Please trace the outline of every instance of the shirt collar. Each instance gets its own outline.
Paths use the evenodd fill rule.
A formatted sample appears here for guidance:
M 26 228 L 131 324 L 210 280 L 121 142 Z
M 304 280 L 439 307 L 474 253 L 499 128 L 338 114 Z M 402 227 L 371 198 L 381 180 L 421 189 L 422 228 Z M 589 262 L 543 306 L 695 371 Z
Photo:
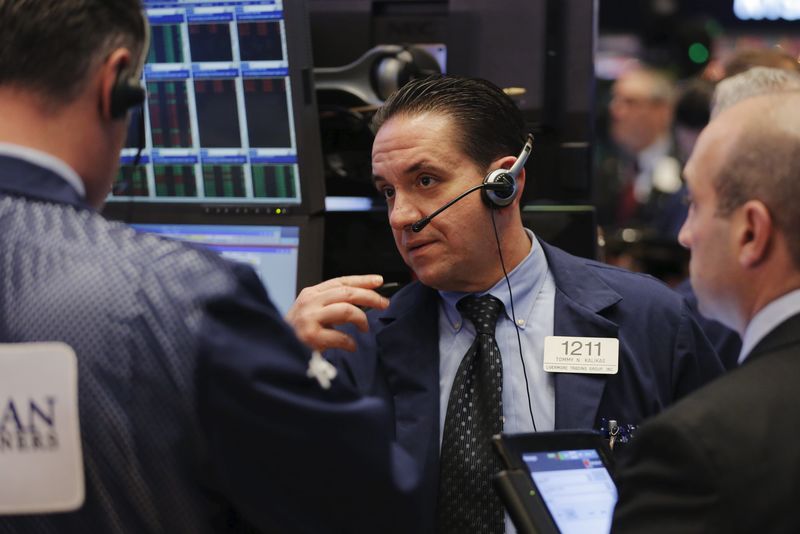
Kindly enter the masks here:
M 773 330 L 800 310 L 800 289 L 796 289 L 772 301 L 760 310 L 752 319 L 747 326 L 742 341 L 742 346 L 738 361 L 740 365 L 747 359 L 757 344 Z
M 548 267 L 546 258 L 542 249 L 531 230 L 524 228 L 531 243 L 531 248 L 528 254 L 508 275 L 514 298 L 514 308 L 518 326 L 524 330 L 537 296 L 543 285 L 546 278 Z M 451 291 L 438 291 L 442 308 L 450 324 L 457 333 L 463 325 L 461 315 L 456 306 L 458 300 L 472 293 Z M 512 310 L 509 292 L 505 277 L 501 278 L 490 290 L 474 294 L 479 296 L 490 294 L 502 301 L 505 308 L 505 316 L 512 320 Z
M 66 181 L 84 200 L 86 195 L 84 183 L 76 172 L 64 161 L 52 155 L 34 148 L 24 146 L 10 143 L 4 143 L 0 142 L 0 155 L 17 158 L 46 169 L 54 173 Z

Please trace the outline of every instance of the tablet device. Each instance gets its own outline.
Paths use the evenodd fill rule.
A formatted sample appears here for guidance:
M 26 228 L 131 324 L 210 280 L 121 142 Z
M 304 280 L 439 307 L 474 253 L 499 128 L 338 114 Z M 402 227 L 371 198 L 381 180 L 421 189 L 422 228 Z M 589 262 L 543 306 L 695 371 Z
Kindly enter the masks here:
M 502 434 L 494 437 L 494 443 L 506 469 L 497 475 L 495 484 L 519 532 L 578 534 L 607 534 L 610 530 L 613 512 L 617 499 L 617 489 L 612 477 L 612 457 L 606 441 L 599 434 L 588 431 L 557 431 L 526 434 Z

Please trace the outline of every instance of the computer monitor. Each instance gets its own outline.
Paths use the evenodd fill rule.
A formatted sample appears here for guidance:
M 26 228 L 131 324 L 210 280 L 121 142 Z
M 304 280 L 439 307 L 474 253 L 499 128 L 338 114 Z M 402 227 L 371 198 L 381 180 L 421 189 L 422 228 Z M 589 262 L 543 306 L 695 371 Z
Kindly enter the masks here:
M 139 143 L 139 120 L 132 118 L 128 141 L 121 155 L 121 168 L 109 199 L 109 210 L 118 212 L 120 204 L 179 205 L 186 210 L 211 205 L 259 206 L 259 213 L 313 213 L 323 210 L 324 193 L 318 123 L 311 77 L 308 19 L 304 0 L 144 0 L 145 12 L 151 26 L 152 42 L 142 77 L 149 94 L 144 109 L 144 144 L 139 166 L 133 167 Z
M 320 263 L 312 258 L 315 247 L 307 245 L 319 238 L 319 232 L 310 221 L 300 219 L 290 223 L 240 224 L 134 223 L 133 227 L 140 231 L 153 233 L 169 238 L 201 245 L 210 249 L 231 260 L 244 263 L 252 266 L 267 289 L 271 299 L 282 315 L 286 314 L 300 288 L 319 281 L 319 273 L 312 266 Z

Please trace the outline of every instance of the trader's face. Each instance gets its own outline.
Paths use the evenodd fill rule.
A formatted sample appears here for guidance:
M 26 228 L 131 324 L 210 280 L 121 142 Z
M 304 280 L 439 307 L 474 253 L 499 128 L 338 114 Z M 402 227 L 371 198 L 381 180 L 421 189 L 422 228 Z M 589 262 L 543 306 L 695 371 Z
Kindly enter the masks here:
M 721 216 L 718 211 L 718 197 L 712 181 L 722 170 L 723 160 L 729 151 L 730 137 L 718 127 L 709 126 L 701 135 L 684 171 L 691 201 L 688 216 L 679 234 L 680 243 L 691 250 L 690 271 L 692 285 L 698 299 L 699 308 L 702 314 L 734 328 L 738 326 L 736 316 L 736 287 L 741 281 L 736 253 L 734 225 L 730 216 Z
M 435 218 L 419 233 L 412 232 L 410 225 L 482 181 L 485 171 L 462 152 L 456 140 L 458 132 L 449 118 L 441 114 L 426 113 L 421 115 L 395 116 L 385 123 L 377 133 L 372 150 L 372 166 L 375 185 L 387 200 L 390 223 L 397 247 L 404 260 L 424 284 L 440 290 L 461 291 L 478 291 L 486 289 L 496 282 L 498 265 L 497 249 L 489 211 L 477 190 Z

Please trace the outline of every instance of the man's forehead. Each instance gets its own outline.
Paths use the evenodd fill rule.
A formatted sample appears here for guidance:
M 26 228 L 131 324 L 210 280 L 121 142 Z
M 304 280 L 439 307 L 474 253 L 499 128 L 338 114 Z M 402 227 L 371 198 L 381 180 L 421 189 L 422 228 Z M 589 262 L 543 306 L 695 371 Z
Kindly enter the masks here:
M 728 156 L 737 136 L 735 125 L 731 125 L 726 121 L 719 121 L 715 119 L 701 133 L 695 145 L 684 172 L 690 186 L 700 178 L 712 178 L 720 171 L 724 161 Z
M 394 170 L 401 176 L 406 175 L 414 175 L 420 172 L 433 172 L 439 174 L 447 170 L 447 166 L 442 165 L 442 163 L 425 157 L 413 159 L 398 165 Z M 387 178 L 381 175 L 373 173 L 372 178 L 373 181 L 385 180 Z M 380 162 L 373 162 L 373 172 L 376 167 L 381 168 Z M 393 173 L 390 170 L 389 174 Z
M 391 160 L 395 154 L 401 154 L 405 158 L 412 160 L 407 166 L 413 164 L 419 167 L 449 166 L 469 158 L 463 149 L 461 136 L 452 118 L 438 113 L 422 113 L 413 115 L 398 115 L 388 120 L 376 134 L 371 153 L 373 165 L 383 161 L 389 155 Z
M 410 125 L 414 127 L 418 127 L 426 125 L 433 125 L 445 129 L 452 128 L 455 124 L 455 119 L 451 114 L 444 110 L 413 110 L 399 112 L 386 120 L 376 133 L 376 135 L 388 128 L 398 125 Z
M 643 73 L 637 72 L 631 72 L 622 76 L 614 83 L 613 90 L 615 94 L 621 94 L 646 97 L 651 95 L 653 91 L 654 83 L 652 79 Z

